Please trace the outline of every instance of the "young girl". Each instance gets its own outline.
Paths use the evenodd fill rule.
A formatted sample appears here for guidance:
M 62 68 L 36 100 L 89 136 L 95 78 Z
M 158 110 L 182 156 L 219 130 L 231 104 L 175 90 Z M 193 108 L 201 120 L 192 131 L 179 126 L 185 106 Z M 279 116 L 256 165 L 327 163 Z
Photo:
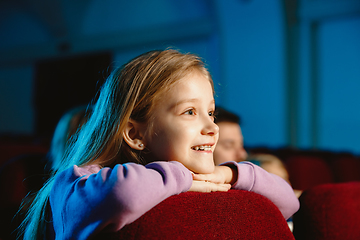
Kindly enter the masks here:
M 25 229 L 25 239 L 87 239 L 102 231 L 117 231 L 125 225 L 134 221 L 157 204 L 172 195 L 187 191 L 209 192 L 214 191 L 226 191 L 232 188 L 257 192 L 269 198 L 280 210 L 286 219 L 298 210 L 299 204 L 289 185 L 283 180 L 250 163 L 239 164 L 231 162 L 215 167 L 213 161 L 213 152 L 218 139 L 218 128 L 214 121 L 215 102 L 213 96 L 213 84 L 210 75 L 199 58 L 191 54 L 182 54 L 174 50 L 148 52 L 134 59 L 121 68 L 113 72 L 104 85 L 89 120 L 82 128 L 63 161 L 49 181 L 38 194 L 23 225 Z

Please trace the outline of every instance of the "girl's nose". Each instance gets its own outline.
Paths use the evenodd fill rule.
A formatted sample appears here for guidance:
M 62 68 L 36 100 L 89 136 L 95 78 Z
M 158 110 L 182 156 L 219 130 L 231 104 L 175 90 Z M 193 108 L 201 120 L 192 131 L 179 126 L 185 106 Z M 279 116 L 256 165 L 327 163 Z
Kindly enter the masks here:
M 206 123 L 203 129 L 202 130 L 202 134 L 205 135 L 210 135 L 212 136 L 218 134 L 219 130 L 219 129 L 218 125 L 214 123 L 210 118 Z

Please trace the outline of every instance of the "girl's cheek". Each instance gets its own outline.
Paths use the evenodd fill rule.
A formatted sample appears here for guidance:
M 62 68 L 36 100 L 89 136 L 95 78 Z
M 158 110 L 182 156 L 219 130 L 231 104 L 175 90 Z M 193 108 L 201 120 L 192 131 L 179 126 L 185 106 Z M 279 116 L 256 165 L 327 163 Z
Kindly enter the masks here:
M 220 133 L 216 134 L 215 139 L 215 147 L 217 145 L 219 138 L 219 134 Z

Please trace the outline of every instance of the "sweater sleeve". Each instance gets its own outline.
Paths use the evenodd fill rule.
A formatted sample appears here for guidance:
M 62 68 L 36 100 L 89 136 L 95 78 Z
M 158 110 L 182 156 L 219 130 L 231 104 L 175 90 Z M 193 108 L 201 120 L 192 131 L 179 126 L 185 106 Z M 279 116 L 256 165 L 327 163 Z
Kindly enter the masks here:
M 104 229 L 111 231 L 116 231 L 120 229 L 125 225 L 134 221 L 163 200 L 172 195 L 187 191 L 191 187 L 192 181 L 191 173 L 181 163 L 175 162 L 155 162 L 145 166 L 132 163 L 117 165 L 113 168 L 104 168 L 100 170 L 97 166 L 93 166 L 82 168 L 75 166 L 61 173 L 56 177 L 55 182 L 50 195 L 50 204 L 52 212 L 54 230 L 57 238 L 62 239 L 86 239 Z
M 233 162 L 228 162 L 223 164 L 230 167 L 236 167 L 238 172 L 238 177 L 237 181 L 233 184 L 232 188 L 237 189 L 245 190 L 257 193 L 262 195 L 266 197 L 274 203 L 279 209 L 283 215 L 285 219 L 289 218 L 298 210 L 300 205 L 298 199 L 295 195 L 290 185 L 284 180 L 280 177 L 276 175 L 269 173 L 260 167 L 253 164 L 249 162 L 243 162 L 239 163 Z

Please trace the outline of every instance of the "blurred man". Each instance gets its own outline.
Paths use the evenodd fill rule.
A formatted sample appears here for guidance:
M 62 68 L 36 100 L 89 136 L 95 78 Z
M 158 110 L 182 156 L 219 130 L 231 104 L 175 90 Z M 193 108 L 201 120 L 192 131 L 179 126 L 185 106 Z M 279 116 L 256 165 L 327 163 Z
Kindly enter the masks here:
M 216 147 L 214 153 L 214 161 L 216 166 L 224 162 L 230 161 L 234 161 L 238 162 L 243 161 L 247 158 L 248 154 L 244 148 L 243 137 L 242 132 L 240 126 L 240 117 L 235 114 L 228 111 L 220 107 L 216 107 L 216 115 L 215 122 L 219 127 L 219 139 Z

